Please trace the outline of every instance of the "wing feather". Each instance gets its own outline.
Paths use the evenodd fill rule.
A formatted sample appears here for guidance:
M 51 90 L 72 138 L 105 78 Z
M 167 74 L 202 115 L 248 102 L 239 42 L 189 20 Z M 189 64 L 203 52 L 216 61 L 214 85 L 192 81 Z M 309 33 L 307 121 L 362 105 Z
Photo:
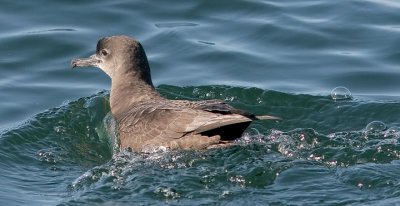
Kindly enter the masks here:
M 203 132 L 228 125 L 251 121 L 251 119 L 238 114 L 221 114 L 197 109 L 187 108 L 178 108 L 156 107 L 149 105 L 141 105 L 131 110 L 125 117 L 118 121 L 119 133 L 121 145 L 128 145 L 136 151 L 140 151 L 143 145 L 167 145 L 176 140 L 184 137 L 189 134 L 192 135 L 203 133 Z

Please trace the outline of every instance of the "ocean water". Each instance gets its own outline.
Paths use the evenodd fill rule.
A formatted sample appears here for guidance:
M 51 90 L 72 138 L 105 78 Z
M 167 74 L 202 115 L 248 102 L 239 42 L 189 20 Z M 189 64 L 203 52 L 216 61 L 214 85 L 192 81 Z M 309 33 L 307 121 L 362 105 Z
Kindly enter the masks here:
M 294 1 L 284 0 L 204 1 L 128 1 L 124 0 L 108 1 L 20 1 L 2 0 L 0 10 L 0 190 L 0 205 L 268 205 L 400 205 L 400 189 L 400 50 L 400 3 L 395 0 L 316 0 Z M 88 56 L 94 52 L 97 40 L 102 37 L 117 34 L 130 35 L 139 40 L 146 50 L 152 71 L 153 82 L 161 93 L 171 99 L 222 99 L 234 106 L 258 114 L 269 114 L 282 117 L 281 121 L 255 121 L 234 147 L 204 151 L 174 151 L 149 154 L 138 154 L 115 149 L 108 129 L 110 125 L 108 104 L 110 79 L 98 69 L 90 68 L 71 70 L 69 64 L 72 58 Z

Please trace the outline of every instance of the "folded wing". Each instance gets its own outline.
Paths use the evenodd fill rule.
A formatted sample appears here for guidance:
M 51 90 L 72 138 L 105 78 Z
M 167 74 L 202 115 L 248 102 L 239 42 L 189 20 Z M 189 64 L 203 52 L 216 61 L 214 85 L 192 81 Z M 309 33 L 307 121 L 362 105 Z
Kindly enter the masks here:
M 202 147 L 206 144 L 210 143 L 208 138 L 213 137 L 214 142 L 221 139 L 221 136 L 237 136 L 228 138 L 233 139 L 241 136 L 242 132 L 245 130 L 252 120 L 245 116 L 238 114 L 232 114 L 225 112 L 213 112 L 213 110 L 203 109 L 199 107 L 190 106 L 182 108 L 178 108 L 173 106 L 156 106 L 147 104 L 145 105 L 140 105 L 134 108 L 124 117 L 118 121 L 121 145 L 127 145 L 136 151 L 140 151 L 144 145 L 153 145 L 160 146 L 169 145 L 172 141 L 179 145 L 179 141 L 188 141 L 188 138 L 195 138 L 190 144 L 192 148 L 196 148 L 196 143 L 198 143 L 198 147 Z M 231 127 L 237 125 L 236 129 Z

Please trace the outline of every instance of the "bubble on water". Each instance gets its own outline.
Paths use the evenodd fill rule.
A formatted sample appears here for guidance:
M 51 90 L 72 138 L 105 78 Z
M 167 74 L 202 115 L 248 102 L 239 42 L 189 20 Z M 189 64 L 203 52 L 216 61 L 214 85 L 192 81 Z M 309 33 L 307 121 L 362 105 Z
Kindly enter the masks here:
M 166 198 L 170 198 L 175 199 L 180 197 L 180 194 L 174 189 L 169 187 L 163 186 L 161 186 L 157 188 L 154 192 L 157 194 L 164 196 Z
M 387 126 L 383 122 L 379 121 L 373 121 L 369 123 L 366 127 L 367 132 L 381 132 L 385 130 L 386 130 Z
M 352 99 L 352 95 L 350 91 L 345 87 L 344 86 L 340 86 L 335 88 L 331 91 L 331 98 L 334 100 L 345 100 Z

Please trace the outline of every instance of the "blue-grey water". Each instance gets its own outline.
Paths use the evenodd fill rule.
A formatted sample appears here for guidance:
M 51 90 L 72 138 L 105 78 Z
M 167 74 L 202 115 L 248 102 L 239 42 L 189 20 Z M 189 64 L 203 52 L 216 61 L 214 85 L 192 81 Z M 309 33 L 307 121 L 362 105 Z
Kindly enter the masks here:
M 181 0 L 129 1 L 125 0 L 105 1 L 55 1 L 45 0 L 27 1 L 1 0 L 0 12 L 0 205 L 269 205 L 400 205 L 400 199 L 400 15 L 400 2 L 396 0 L 307 0 L 301 1 L 279 0 L 248 0 L 244 1 L 212 0 L 193 1 Z M 207 151 L 175 151 L 150 154 L 140 154 L 116 150 L 110 142 L 108 111 L 110 79 L 96 68 L 69 69 L 71 58 L 88 56 L 94 52 L 97 40 L 102 37 L 117 34 L 131 35 L 141 41 L 148 55 L 154 83 L 162 94 L 171 99 L 222 99 L 237 107 L 258 114 L 270 114 L 282 117 L 282 121 L 254 122 L 235 146 Z M 332 90 L 341 85 L 350 91 L 353 98 L 339 99 L 346 90 Z

